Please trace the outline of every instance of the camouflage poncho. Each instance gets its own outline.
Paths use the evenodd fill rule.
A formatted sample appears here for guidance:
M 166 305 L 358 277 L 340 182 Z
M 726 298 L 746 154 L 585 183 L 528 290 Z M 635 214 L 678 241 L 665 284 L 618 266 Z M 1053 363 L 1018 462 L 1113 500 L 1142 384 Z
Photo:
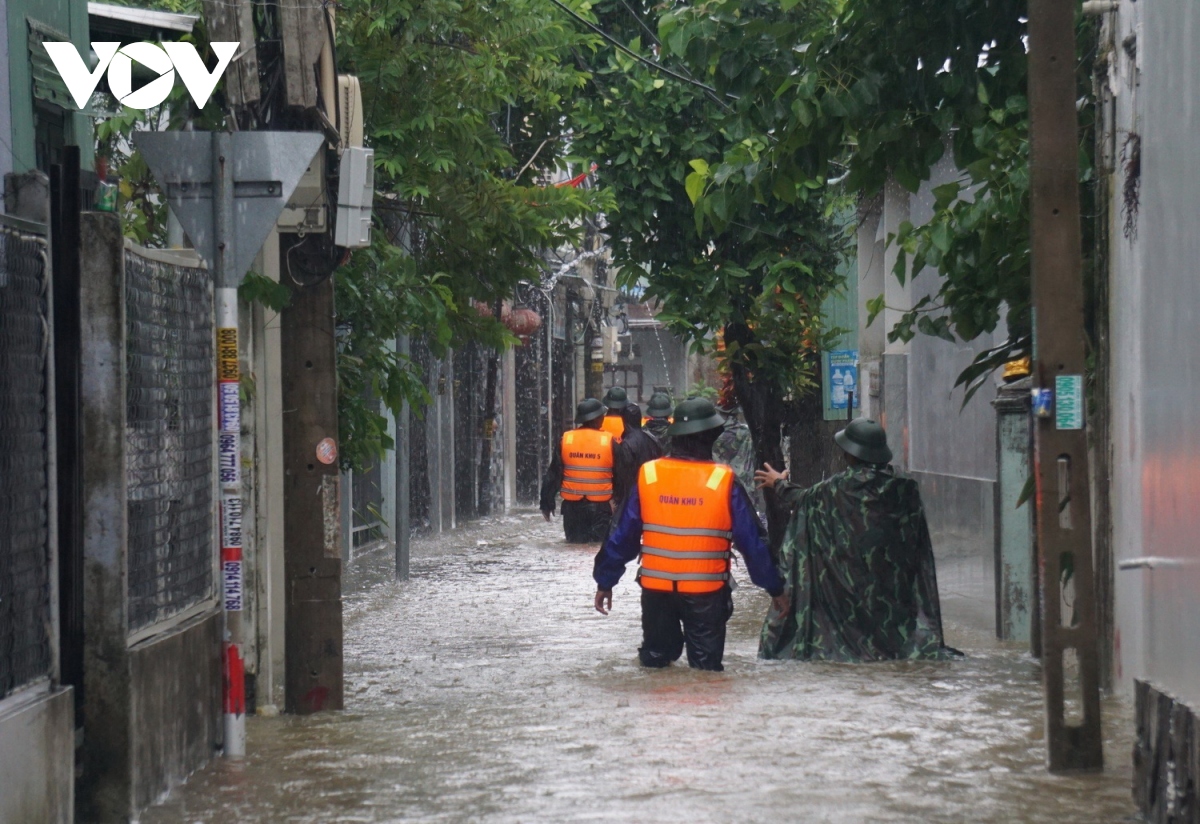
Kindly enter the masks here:
M 713 458 L 716 462 L 730 465 L 747 491 L 760 517 L 765 519 L 766 511 L 764 496 L 754 483 L 754 473 L 756 466 L 755 452 L 748 425 L 731 418 L 727 423 L 724 430 L 718 437 L 713 447 Z
M 890 466 L 857 465 L 809 489 L 788 486 L 779 490 L 786 501 L 797 505 L 781 548 L 781 568 L 792 603 L 791 613 L 782 617 L 769 615 L 762 632 L 759 657 L 854 662 L 912 658 L 943 659 L 959 653 L 944 645 L 931 541 L 916 481 L 896 474 Z

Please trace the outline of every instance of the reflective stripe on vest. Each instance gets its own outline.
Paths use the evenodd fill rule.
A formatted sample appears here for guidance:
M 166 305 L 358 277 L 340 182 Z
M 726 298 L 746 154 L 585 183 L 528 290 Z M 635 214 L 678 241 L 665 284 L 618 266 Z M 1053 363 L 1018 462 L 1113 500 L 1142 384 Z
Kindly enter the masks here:
M 641 565 L 638 582 L 647 589 L 693 593 L 713 592 L 723 587 L 729 578 L 732 519 L 731 496 L 734 476 L 730 467 L 716 463 L 663 458 L 642 465 L 638 478 L 639 499 L 643 523 Z
M 671 527 L 657 524 L 644 524 L 644 530 L 658 532 L 665 534 L 683 536 L 693 535 L 700 536 L 705 536 L 729 539 L 732 539 L 732 531 L 711 529 Z
M 707 551 L 685 550 L 670 550 L 649 546 L 643 546 L 641 554 L 676 559 L 729 559 L 732 554 L 728 551 Z
M 613 456 L 612 452 L 613 438 L 611 434 L 590 427 L 567 432 L 563 435 L 560 454 L 563 466 L 561 493 L 564 500 L 573 501 L 586 500 L 601 502 L 611 500 L 613 492 L 613 480 L 612 476 Z

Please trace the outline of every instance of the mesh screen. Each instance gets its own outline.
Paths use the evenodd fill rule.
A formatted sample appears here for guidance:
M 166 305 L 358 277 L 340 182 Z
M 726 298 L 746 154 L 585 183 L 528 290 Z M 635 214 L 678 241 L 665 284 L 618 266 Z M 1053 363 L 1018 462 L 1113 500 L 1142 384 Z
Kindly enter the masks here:
M 145 628 L 206 598 L 212 590 L 214 554 L 213 515 L 213 419 L 215 371 L 213 357 L 213 302 L 209 276 L 205 270 L 153 261 L 130 252 L 126 255 L 127 371 L 127 430 L 129 629 Z
M 352 547 L 357 549 L 380 540 L 385 536 L 381 514 L 383 507 L 381 484 L 381 465 L 375 462 L 363 472 L 353 472 L 351 476 L 352 484 Z
M 46 247 L 44 239 L 16 232 L 0 225 L 0 697 L 50 671 L 49 620 L 49 499 L 47 437 L 46 360 L 48 353 Z

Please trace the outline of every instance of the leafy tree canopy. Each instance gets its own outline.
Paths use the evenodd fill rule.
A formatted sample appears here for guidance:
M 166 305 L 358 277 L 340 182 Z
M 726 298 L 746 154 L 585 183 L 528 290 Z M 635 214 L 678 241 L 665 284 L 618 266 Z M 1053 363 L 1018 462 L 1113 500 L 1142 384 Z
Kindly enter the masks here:
M 1010 342 L 986 353 L 959 380 L 977 385 L 999 363 L 1029 351 L 1029 262 L 1027 61 L 1024 4 L 1021 0 L 811 0 L 708 0 L 670 8 L 658 21 L 664 47 L 732 102 L 736 124 L 726 128 L 745 139 L 725 152 L 721 163 L 710 168 L 697 212 L 716 214 L 730 187 L 750 187 L 763 202 L 790 201 L 803 185 L 835 179 L 846 190 L 870 197 L 890 178 L 914 193 L 949 146 L 962 179 L 937 190 L 934 218 L 924 226 L 903 225 L 893 241 L 902 249 L 894 274 L 902 280 L 926 264 L 943 275 L 939 292 L 917 303 L 888 334 L 893 339 L 909 339 L 917 332 L 967 340 L 995 330 L 1006 308 Z M 1090 37 L 1083 36 L 1079 73 L 1081 100 L 1090 96 Z M 1081 180 L 1090 181 L 1091 149 L 1086 114 L 1081 139 Z M 881 297 L 871 307 L 882 310 Z
M 663 307 L 660 317 L 675 331 L 701 344 L 719 332 L 726 332 L 726 356 L 734 368 L 766 387 L 777 400 L 802 394 L 813 386 L 813 358 L 803 356 L 802 342 L 814 343 L 820 329 L 819 308 L 823 297 L 837 286 L 836 264 L 840 243 L 831 202 L 821 197 L 818 180 L 797 181 L 788 198 L 765 199 L 751 186 L 734 184 L 724 166 L 714 169 L 724 157 L 740 152 L 751 162 L 766 155 L 766 142 L 745 130 L 727 94 L 714 92 L 708 79 L 693 72 L 686 57 L 664 42 L 656 8 L 624 0 L 604 0 L 586 13 L 625 50 L 607 41 L 592 60 L 594 77 L 577 101 L 572 123 L 576 126 L 575 151 L 599 164 L 598 179 L 611 189 L 617 206 L 607 217 L 610 240 L 622 287 L 641 287 Z M 737 50 L 749 63 L 774 59 L 764 41 Z M 656 60 L 684 79 L 655 69 Z
M 339 361 L 343 439 L 350 462 L 359 462 L 389 444 L 381 418 L 361 400 L 370 392 L 396 410 L 404 398 L 420 404 L 425 394 L 408 363 L 388 345 L 400 331 L 420 334 L 440 353 L 453 340 L 477 339 L 494 346 L 510 341 L 501 325 L 476 313 L 473 302 L 491 305 L 510 296 L 520 280 L 540 280 L 539 250 L 576 240 L 584 218 L 606 205 L 602 191 L 549 185 L 549 175 L 563 165 L 568 144 L 564 117 L 589 74 L 572 59 L 575 53 L 591 53 L 595 38 L 570 26 L 542 0 L 506 0 L 501 4 L 466 0 L 348 0 L 339 14 L 338 49 L 341 70 L 358 75 L 362 84 L 366 140 L 376 153 L 377 230 L 372 248 L 356 252 L 337 275 L 337 312 L 346 322 Z

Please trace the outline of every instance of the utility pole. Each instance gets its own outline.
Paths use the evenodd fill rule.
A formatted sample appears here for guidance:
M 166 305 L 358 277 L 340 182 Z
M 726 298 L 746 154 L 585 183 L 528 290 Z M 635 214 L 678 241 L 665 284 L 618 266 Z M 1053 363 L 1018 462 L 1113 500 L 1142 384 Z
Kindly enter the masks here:
M 1078 167 L 1074 19 L 1077 3 L 1072 0 L 1029 0 L 1029 61 L 1032 289 L 1034 312 L 1034 384 L 1042 392 L 1053 392 L 1053 414 L 1035 419 L 1035 447 L 1038 545 L 1043 603 L 1042 638 L 1048 767 L 1052 772 L 1102 769 L 1102 748 L 1088 466 L 1083 389 L 1085 364 L 1082 267 Z M 1073 588 L 1075 601 L 1064 610 L 1064 589 Z M 1066 716 L 1067 706 L 1078 707 L 1078 717 L 1071 724 Z M 1064 570 L 1070 570 L 1071 584 L 1063 580 Z
M 337 443 L 338 433 L 334 296 L 332 276 L 307 286 L 292 281 L 292 299 L 281 315 L 281 352 L 284 466 L 285 620 L 285 711 L 302 714 L 344 707 L 340 524 L 340 478 Z M 287 275 L 287 248 L 280 255 Z
M 217 336 L 219 481 L 220 485 L 220 557 L 225 628 L 224 752 L 227 757 L 239 758 L 245 756 L 245 671 L 242 650 L 242 618 L 244 597 L 242 497 L 240 463 L 240 435 L 241 427 L 238 322 L 238 288 L 243 274 L 232 263 L 235 257 L 233 220 L 234 198 L 232 135 L 224 132 L 212 132 L 213 229 L 216 240 L 213 256 Z
M 219 551 L 225 630 L 223 657 L 225 672 L 224 709 L 225 754 L 231 758 L 245 755 L 245 677 L 242 644 L 244 596 L 243 543 L 243 507 L 240 444 L 241 421 L 238 322 L 238 289 L 244 275 L 323 140 L 320 134 L 256 132 L 137 132 L 133 139 L 165 194 L 167 202 L 213 273 L 216 303 L 218 398 L 218 454 L 220 497 Z M 340 684 L 340 612 L 338 656 Z

